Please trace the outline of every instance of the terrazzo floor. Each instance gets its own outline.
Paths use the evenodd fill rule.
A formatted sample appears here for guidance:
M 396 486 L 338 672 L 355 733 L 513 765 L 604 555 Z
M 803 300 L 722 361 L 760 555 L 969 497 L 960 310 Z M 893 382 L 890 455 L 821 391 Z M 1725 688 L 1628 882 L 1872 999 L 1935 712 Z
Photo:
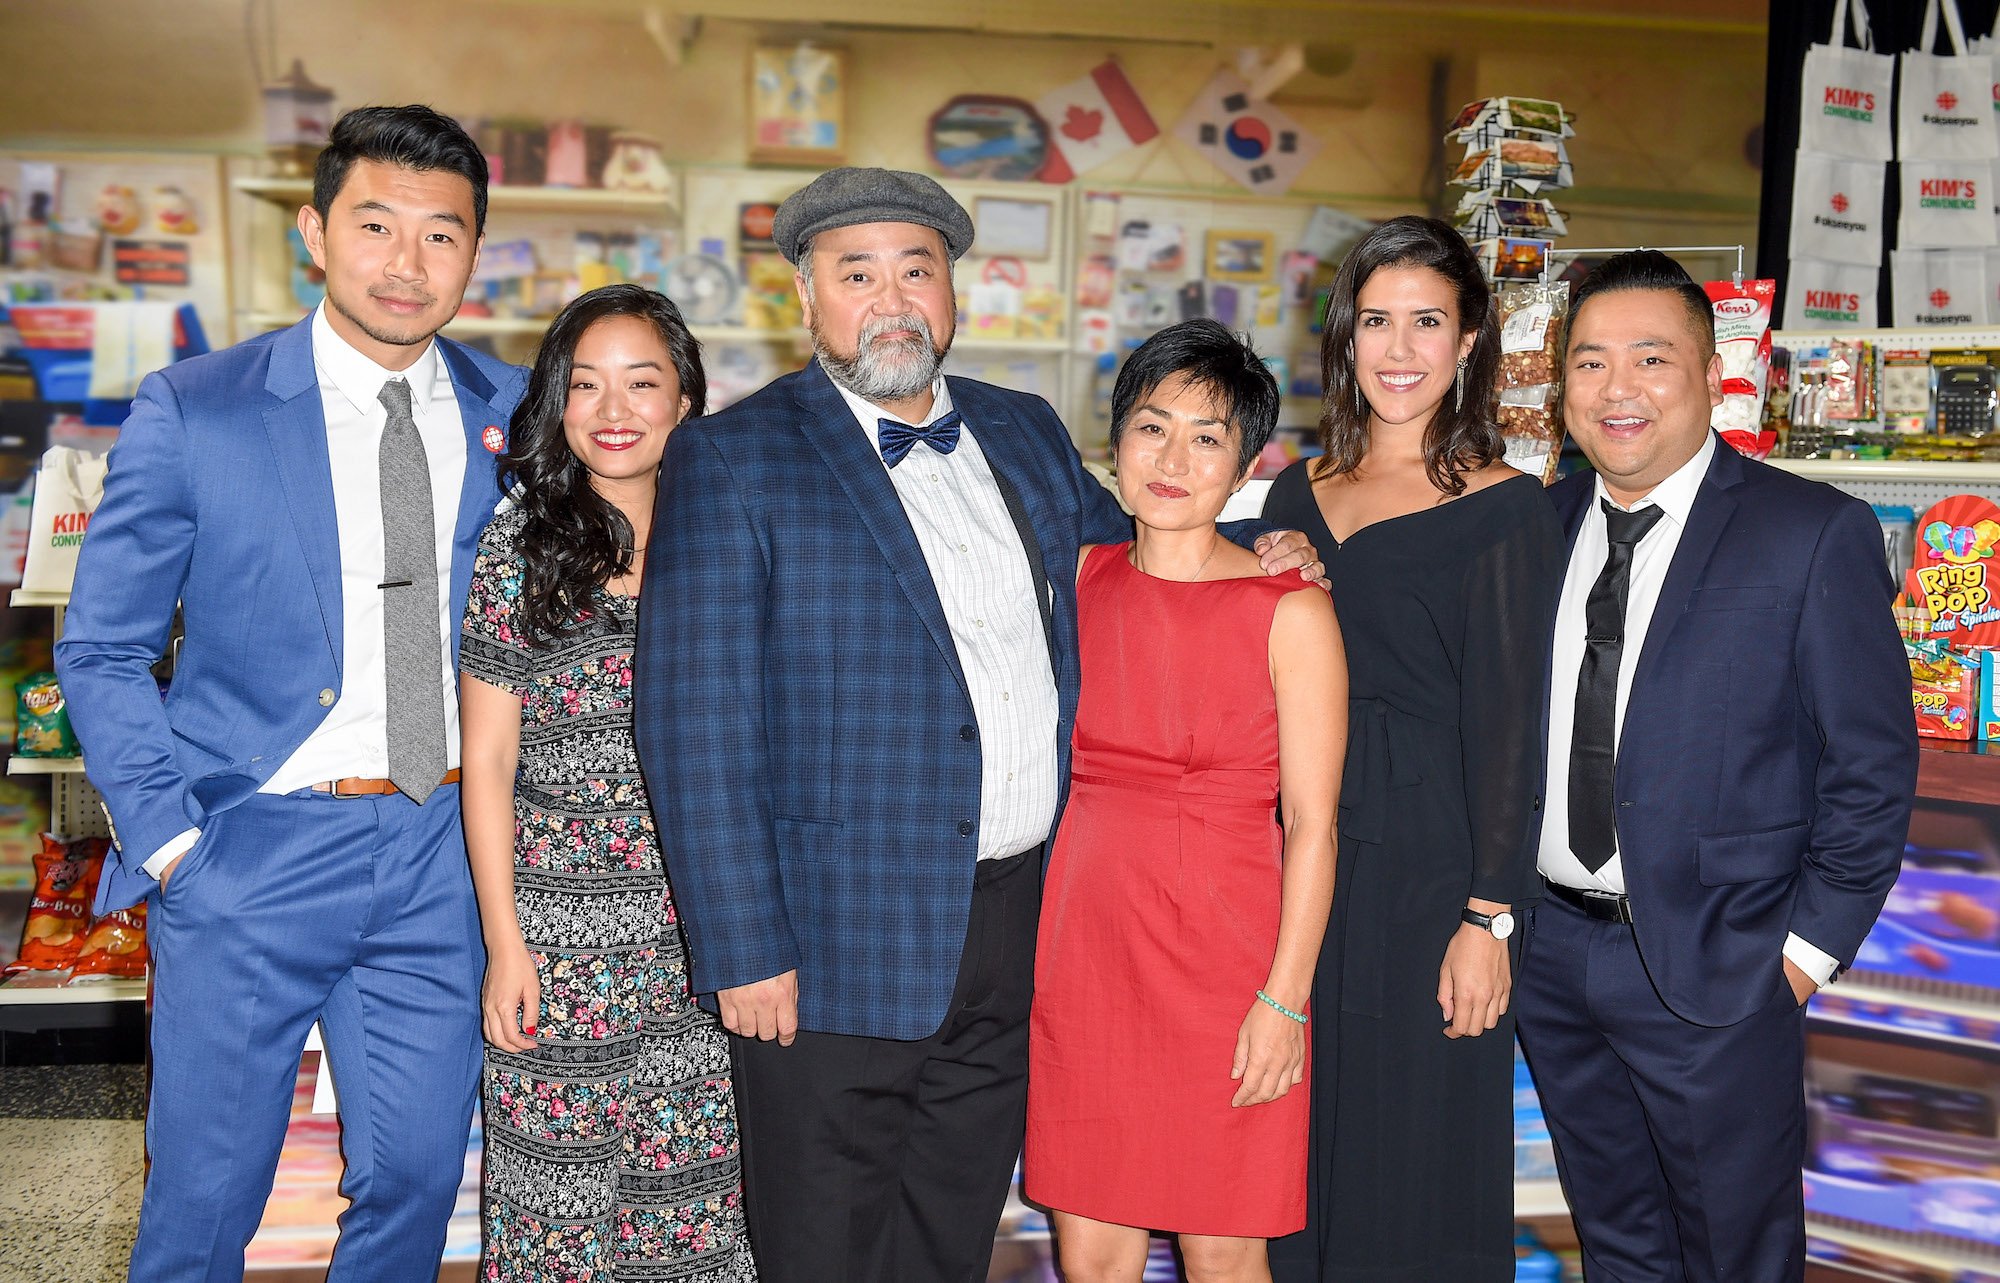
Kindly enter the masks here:
M 63 1280 L 67 1283 L 113 1283 L 122 1280 L 136 1230 L 143 1174 L 143 1067 L 136 1065 L 0 1066 L 0 1281 Z

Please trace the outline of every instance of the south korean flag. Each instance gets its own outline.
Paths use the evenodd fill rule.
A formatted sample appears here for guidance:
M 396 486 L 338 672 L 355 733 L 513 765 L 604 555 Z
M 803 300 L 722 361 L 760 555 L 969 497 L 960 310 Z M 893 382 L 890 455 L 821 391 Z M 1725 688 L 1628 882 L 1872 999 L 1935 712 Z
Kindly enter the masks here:
M 1248 83 L 1231 70 L 1220 70 L 1197 96 L 1176 127 L 1175 135 L 1196 149 L 1240 185 L 1260 195 L 1281 195 L 1292 187 L 1321 144 L 1281 110 L 1251 98 Z

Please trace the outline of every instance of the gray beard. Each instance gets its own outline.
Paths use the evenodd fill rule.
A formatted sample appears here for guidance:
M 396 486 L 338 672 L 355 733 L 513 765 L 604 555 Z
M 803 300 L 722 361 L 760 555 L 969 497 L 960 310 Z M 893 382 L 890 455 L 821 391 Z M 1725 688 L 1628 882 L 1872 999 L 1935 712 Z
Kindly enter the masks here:
M 845 359 L 834 352 L 818 326 L 812 328 L 812 341 L 817 358 L 832 381 L 857 396 L 874 403 L 894 402 L 915 396 L 934 385 L 946 353 L 937 347 L 927 320 L 918 312 L 899 318 L 876 317 L 863 326 L 854 356 Z M 873 341 L 888 330 L 913 327 L 919 334 L 913 339 L 882 343 Z

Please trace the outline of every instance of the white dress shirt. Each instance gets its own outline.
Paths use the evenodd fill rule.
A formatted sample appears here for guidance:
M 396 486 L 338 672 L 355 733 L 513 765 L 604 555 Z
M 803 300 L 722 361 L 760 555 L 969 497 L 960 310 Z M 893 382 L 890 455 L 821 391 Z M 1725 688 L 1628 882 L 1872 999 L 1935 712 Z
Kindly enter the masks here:
M 385 382 L 400 378 L 410 383 L 413 418 L 425 448 L 431 480 L 435 530 L 447 768 L 459 765 L 458 700 L 450 647 L 451 629 L 460 603 L 450 593 L 452 546 L 467 460 L 463 421 L 448 371 L 435 340 L 404 372 L 389 371 L 341 339 L 326 318 L 323 303 L 311 321 L 312 347 L 325 423 L 341 568 L 342 677 L 340 691 L 324 719 L 259 791 L 275 795 L 346 777 L 387 777 L 385 624 L 381 589 L 385 558 L 378 452 L 388 413 L 378 396 Z M 172 860 L 192 846 L 200 831 L 190 829 L 170 840 L 142 864 L 156 878 Z
M 1058 700 L 1033 579 L 1021 541 L 971 423 L 966 422 L 954 452 L 942 455 L 920 441 L 889 475 L 914 530 L 948 624 L 971 697 L 981 750 L 981 794 L 977 857 L 982 860 L 1010 857 L 1044 842 L 1053 826 L 1057 799 Z M 894 415 L 835 384 L 879 455 L 879 420 Z M 934 385 L 934 403 L 923 427 L 953 410 L 949 391 L 941 376 Z
M 1610 497 L 1599 477 L 1572 550 L 1558 608 L 1552 654 L 1547 769 L 1538 870 L 1553 883 L 1576 889 L 1626 894 L 1620 852 L 1593 873 L 1570 850 L 1568 786 L 1577 689 L 1585 648 L 1587 599 L 1609 558 L 1607 523 L 1600 505 L 1604 500 L 1630 512 L 1656 506 L 1664 513 L 1635 548 L 1630 570 L 1624 633 L 1616 692 L 1615 754 L 1633 679 L 1665 578 L 1718 443 L 1711 433 L 1695 456 L 1628 509 Z M 1826 984 L 1838 967 L 1838 961 L 1793 933 L 1784 945 L 1784 953 L 1820 986 Z

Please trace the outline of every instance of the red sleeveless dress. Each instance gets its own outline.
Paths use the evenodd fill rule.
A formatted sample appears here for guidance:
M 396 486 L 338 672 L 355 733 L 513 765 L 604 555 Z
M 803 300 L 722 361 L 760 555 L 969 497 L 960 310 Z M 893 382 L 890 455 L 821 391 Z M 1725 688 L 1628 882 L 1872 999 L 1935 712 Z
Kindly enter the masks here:
M 1230 1108 L 1237 1085 L 1229 1076 L 1238 1030 L 1269 974 L 1280 923 L 1282 834 L 1277 822 L 1278 733 L 1267 646 L 1277 602 L 1291 591 L 1315 591 L 1295 574 L 1186 583 L 1148 577 L 1129 564 L 1127 544 L 1093 549 L 1077 583 L 1082 685 L 1074 732 L 1071 789 L 1046 879 L 1036 962 L 1024 1171 L 1027 1198 L 1058 1210 L 1116 1224 L 1203 1235 L 1274 1237 L 1304 1228 L 1308 1124 L 1306 1083 L 1271 1104 Z

